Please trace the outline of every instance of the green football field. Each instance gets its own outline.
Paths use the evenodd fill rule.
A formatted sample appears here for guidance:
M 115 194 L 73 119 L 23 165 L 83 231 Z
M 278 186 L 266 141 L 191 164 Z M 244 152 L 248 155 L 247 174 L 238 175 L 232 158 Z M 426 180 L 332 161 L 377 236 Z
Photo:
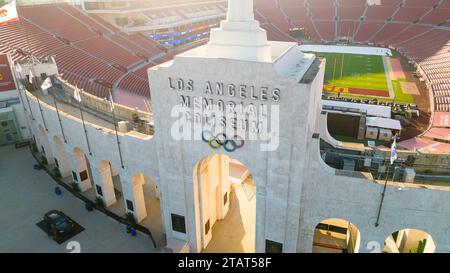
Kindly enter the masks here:
M 337 53 L 321 53 L 315 52 L 316 56 L 321 57 L 326 59 L 326 65 L 324 85 L 324 93 L 328 95 L 356 98 L 376 98 L 385 101 L 394 101 L 405 103 L 414 103 L 413 95 L 403 93 L 400 85 L 400 81 L 407 81 L 404 79 L 392 80 L 391 82 L 395 99 L 389 95 L 388 79 L 387 74 L 391 71 L 386 71 L 384 65 L 382 56 L 372 55 L 349 54 Z
M 327 62 L 325 76 L 325 84 L 341 87 L 346 87 L 362 89 L 379 90 L 387 91 L 388 89 L 386 74 L 381 56 L 352 54 L 332 53 L 317 53 L 315 54 L 321 57 L 326 58 Z

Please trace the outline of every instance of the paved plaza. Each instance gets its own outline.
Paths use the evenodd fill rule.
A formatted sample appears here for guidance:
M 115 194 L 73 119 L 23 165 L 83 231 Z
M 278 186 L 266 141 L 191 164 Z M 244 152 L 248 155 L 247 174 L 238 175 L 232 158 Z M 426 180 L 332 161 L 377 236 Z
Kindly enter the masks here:
M 83 202 L 64 189 L 62 195 L 58 196 L 54 193 L 54 189 L 57 185 L 44 170 L 38 171 L 33 169 L 35 161 L 27 147 L 16 149 L 12 146 L 0 147 L 0 231 L 0 252 L 63 253 L 72 252 L 66 248 L 69 241 L 79 241 L 81 248 L 81 252 L 95 253 L 116 252 L 137 252 L 141 253 L 158 252 L 153 246 L 151 241 L 145 234 L 139 233 L 134 237 L 126 233 L 126 226 L 96 210 L 89 212 L 85 209 Z M 44 214 L 53 209 L 60 210 L 84 227 L 84 231 L 60 245 L 48 237 L 36 224 L 41 221 Z

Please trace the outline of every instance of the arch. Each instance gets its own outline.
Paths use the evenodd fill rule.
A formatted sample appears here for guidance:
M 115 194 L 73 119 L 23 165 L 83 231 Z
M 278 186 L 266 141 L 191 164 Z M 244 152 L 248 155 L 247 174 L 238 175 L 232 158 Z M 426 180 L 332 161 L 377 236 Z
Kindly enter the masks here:
M 315 228 L 314 232 L 312 248 L 312 253 L 358 253 L 361 239 L 360 233 L 357 227 L 349 221 L 336 218 L 330 218 L 320 222 Z
M 75 163 L 75 171 L 72 171 L 74 181 L 79 185 L 81 191 L 84 192 L 92 188 L 92 175 L 90 171 L 89 164 L 85 154 L 80 148 L 74 148 L 73 152 L 73 156 Z
M 103 200 L 106 207 L 108 207 L 117 202 L 116 195 L 114 184 L 120 185 L 120 189 L 117 190 L 122 191 L 122 186 L 119 178 L 118 182 L 114 183 L 114 178 L 118 172 L 113 170 L 110 161 L 106 160 L 102 160 L 100 163 L 100 169 L 99 167 L 101 184 L 100 185 L 96 184 L 97 194 L 101 196 Z M 123 208 L 125 206 L 122 206 L 122 210 Z
M 198 204 L 196 220 L 197 248 L 199 251 L 203 250 L 206 252 L 245 252 L 250 253 L 255 252 L 256 240 L 256 185 L 251 174 L 246 166 L 240 162 L 226 155 L 218 154 L 213 154 L 203 158 L 196 163 L 193 171 L 194 187 L 194 197 Z
M 55 150 L 54 148 L 56 154 L 55 163 L 59 170 L 63 178 L 66 177 L 71 176 L 72 172 L 69 159 L 64 145 L 62 141 L 56 136 L 54 136 L 53 139 L 53 144 L 55 148 Z
M 48 164 L 52 164 L 54 163 L 54 159 L 50 144 L 49 143 L 49 142 L 46 130 L 40 125 L 39 124 L 37 132 L 38 131 L 39 144 L 42 145 L 37 149 L 44 155 L 47 160 Z
M 130 211 L 127 206 L 127 211 L 133 213 L 137 222 L 146 227 L 151 231 L 157 245 L 165 245 L 165 232 L 163 219 L 162 215 L 163 215 L 161 208 L 161 195 L 157 185 L 153 181 L 150 177 L 146 176 L 141 172 L 137 172 L 132 178 L 133 196 L 133 211 Z
M 434 253 L 436 249 L 434 241 L 430 234 L 424 231 L 417 229 L 411 229 L 407 228 L 395 232 L 388 236 L 384 243 L 383 252 L 386 253 Z

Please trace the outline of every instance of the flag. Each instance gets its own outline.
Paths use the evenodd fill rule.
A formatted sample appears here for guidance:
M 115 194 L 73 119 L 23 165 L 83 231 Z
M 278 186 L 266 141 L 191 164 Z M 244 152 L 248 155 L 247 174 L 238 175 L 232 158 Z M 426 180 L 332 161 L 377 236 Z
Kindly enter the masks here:
M 110 98 L 109 102 L 110 106 L 110 111 L 113 112 L 114 108 L 114 102 L 111 92 L 110 94 Z
M 46 90 L 51 87 L 52 87 L 52 83 L 50 78 L 48 76 L 47 79 L 42 83 L 41 88 L 42 90 Z
M 394 162 L 398 157 L 397 153 L 396 140 L 396 135 L 394 138 L 394 142 L 392 143 L 391 150 L 390 164 L 392 165 Z
M 0 7 L 0 26 L 3 25 L 5 25 L 11 22 L 18 21 L 19 19 L 16 7 L 16 1 L 13 1 Z
M 81 94 L 79 89 L 78 88 L 77 86 L 74 91 L 74 97 L 80 104 L 82 100 L 81 99 Z
M 31 69 L 29 72 L 29 83 L 32 84 L 33 82 L 33 78 L 34 76 Z

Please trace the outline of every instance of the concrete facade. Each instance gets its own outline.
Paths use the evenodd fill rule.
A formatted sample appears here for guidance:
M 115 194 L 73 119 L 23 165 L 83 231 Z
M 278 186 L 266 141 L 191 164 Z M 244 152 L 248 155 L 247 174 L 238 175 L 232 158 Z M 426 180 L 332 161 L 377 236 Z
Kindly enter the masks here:
M 311 252 L 314 230 L 317 224 L 328 218 L 339 218 L 349 221 L 359 229 L 361 237 L 360 252 L 369 252 L 368 243 L 374 241 L 381 245 L 390 234 L 400 229 L 413 228 L 424 230 L 432 236 L 438 252 L 450 252 L 450 191 L 414 188 L 399 190 L 396 186 L 388 185 L 379 227 L 374 226 L 383 186 L 372 180 L 344 176 L 323 162 L 320 153 L 320 138 L 332 144 L 337 142 L 327 132 L 326 115 L 321 108 L 321 93 L 324 75 L 324 62 L 309 54 L 303 54 L 297 45 L 292 43 L 268 42 L 271 50 L 271 60 L 257 61 L 209 57 L 206 45 L 178 55 L 173 60 L 149 70 L 149 81 L 151 86 L 155 131 L 154 136 L 141 136 L 131 133 L 118 133 L 123 153 L 124 169 L 120 165 L 114 131 L 87 122 L 87 133 L 92 142 L 92 155 L 88 154 L 80 120 L 76 117 L 63 115 L 62 120 L 67 140 L 64 146 L 73 170 L 79 173 L 84 167 L 78 163 L 73 153 L 76 148 L 83 151 L 91 166 L 93 183 L 101 187 L 106 205 L 114 204 L 111 182 L 102 168 L 103 161 L 109 161 L 120 174 L 124 198 L 133 202 L 135 218 L 142 219 L 146 213 L 141 190 L 136 190 L 140 179 L 133 179 L 138 172 L 152 179 L 160 192 L 161 210 L 168 245 L 175 245 L 177 241 L 188 245 L 191 252 L 201 252 L 209 240 L 203 229 L 207 218 L 220 219 L 226 212 L 226 207 L 214 214 L 201 212 L 207 208 L 202 197 L 210 193 L 196 174 L 198 163 L 212 154 L 223 154 L 239 161 L 246 166 L 252 175 L 256 185 L 256 215 L 255 252 L 265 252 L 266 240 L 281 243 L 283 252 Z M 218 104 L 230 102 L 247 106 L 260 104 L 279 107 L 279 145 L 274 151 L 264 151 L 260 148 L 266 143 L 261 140 L 248 140 L 243 147 L 232 152 L 213 149 L 201 139 L 174 139 L 172 127 L 180 118 L 173 115 L 173 109 L 190 98 L 193 105 L 196 98 L 207 98 Z M 42 132 L 42 118 L 36 115 L 34 122 L 29 116 L 30 125 L 38 143 L 51 143 L 54 137 L 62 139 L 59 123 L 53 106 L 41 102 L 48 129 Z M 233 95 L 208 92 L 209 87 L 219 84 L 236 91 Z M 173 230 L 173 215 L 181 216 L 185 223 L 185 233 Z M 33 113 L 38 113 L 39 108 L 35 97 L 28 92 Z M 218 174 L 216 180 L 219 185 L 228 178 Z M 55 148 L 50 144 L 45 154 L 55 154 Z M 228 188 L 221 187 L 220 197 Z M 267 115 L 269 120 L 274 116 L 271 112 Z

